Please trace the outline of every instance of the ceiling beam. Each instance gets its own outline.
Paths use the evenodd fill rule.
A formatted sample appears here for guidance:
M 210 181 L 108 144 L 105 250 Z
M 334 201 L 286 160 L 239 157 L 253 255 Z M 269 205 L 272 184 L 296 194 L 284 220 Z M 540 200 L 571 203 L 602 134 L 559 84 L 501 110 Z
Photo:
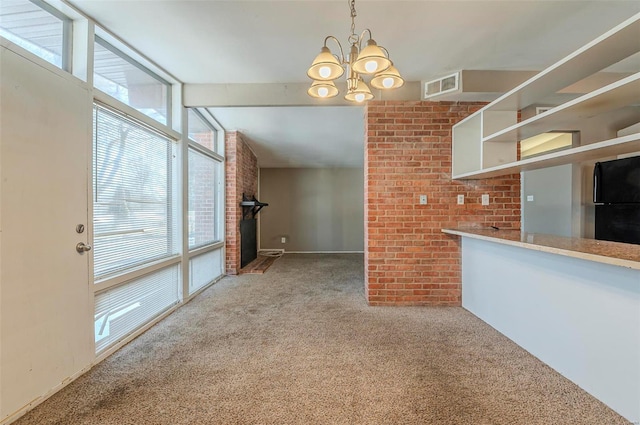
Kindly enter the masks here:
M 184 105 L 188 107 L 230 107 L 253 106 L 360 106 L 362 105 L 344 100 L 342 95 L 327 99 L 319 99 L 310 97 L 307 93 L 310 83 L 269 83 L 265 84 L 183 84 L 183 95 Z M 421 91 L 419 82 L 406 82 L 403 87 L 393 90 L 386 91 L 371 89 L 376 100 L 420 100 Z M 346 82 L 336 84 L 341 94 L 346 93 Z
M 310 85 L 306 83 L 295 83 L 235 84 L 184 84 L 183 89 L 184 104 L 188 107 L 295 106 L 362 106 L 359 104 L 344 100 L 343 95 L 346 91 L 346 82 L 335 83 L 341 94 L 332 98 L 320 99 L 310 97 L 306 92 Z M 537 73 L 532 71 L 506 71 L 462 70 L 460 74 L 460 82 L 458 90 L 433 97 L 428 100 L 439 101 L 491 101 Z M 558 96 L 582 94 L 616 81 L 628 74 L 600 72 L 558 92 Z M 376 100 L 399 100 L 406 101 L 421 100 L 422 83 L 417 81 L 407 82 L 400 88 L 392 90 L 371 89 Z M 552 104 L 554 99 L 548 99 Z

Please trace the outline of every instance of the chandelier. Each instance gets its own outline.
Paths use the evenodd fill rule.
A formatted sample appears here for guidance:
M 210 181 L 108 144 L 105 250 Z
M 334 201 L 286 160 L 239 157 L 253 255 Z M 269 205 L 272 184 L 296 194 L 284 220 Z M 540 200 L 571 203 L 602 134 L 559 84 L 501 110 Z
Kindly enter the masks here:
M 369 83 L 376 89 L 394 89 L 402 86 L 404 81 L 390 59 L 388 51 L 383 47 L 376 44 L 372 37 L 371 30 L 366 29 L 358 36 L 355 32 L 355 0 L 350 0 L 351 18 L 351 33 L 348 38 L 350 45 L 349 55 L 345 57 L 342 46 L 337 38 L 333 36 L 327 36 L 324 41 L 324 45 L 308 70 L 307 75 L 314 81 L 308 91 L 309 95 L 316 98 L 329 98 L 338 95 L 339 91 L 334 82 L 347 71 L 347 92 L 345 96 L 346 101 L 363 102 L 374 98 L 373 94 L 364 80 L 362 76 L 373 76 Z M 326 45 L 329 39 L 336 41 L 340 51 L 340 56 L 334 55 Z M 366 33 L 368 33 L 367 45 L 362 49 L 362 42 Z

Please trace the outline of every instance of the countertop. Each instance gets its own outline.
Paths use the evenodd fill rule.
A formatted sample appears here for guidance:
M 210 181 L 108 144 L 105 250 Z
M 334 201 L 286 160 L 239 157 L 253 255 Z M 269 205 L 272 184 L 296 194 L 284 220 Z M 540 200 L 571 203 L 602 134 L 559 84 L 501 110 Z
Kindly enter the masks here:
M 543 234 L 522 232 L 518 230 L 500 230 L 488 229 L 461 228 L 457 229 L 442 229 L 443 233 L 484 240 L 540 251 L 608 264 L 640 270 L 640 245 L 620 243 L 590 239 L 566 237 Z

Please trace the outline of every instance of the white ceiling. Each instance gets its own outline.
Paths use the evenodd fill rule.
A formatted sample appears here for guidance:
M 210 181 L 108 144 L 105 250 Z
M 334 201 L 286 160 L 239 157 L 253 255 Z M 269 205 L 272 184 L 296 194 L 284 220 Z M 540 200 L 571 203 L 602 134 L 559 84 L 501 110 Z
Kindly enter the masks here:
M 334 35 L 346 44 L 350 26 L 349 9 L 347 0 L 247 1 L 203 1 L 169 0 L 161 1 L 69 0 L 76 6 L 182 82 L 196 84 L 292 83 L 309 81 L 305 71 L 321 47 L 326 35 Z M 580 0 L 542 1 L 391 1 L 357 0 L 356 30 L 371 29 L 377 42 L 389 50 L 391 58 L 407 81 L 420 81 L 458 70 L 540 70 L 545 68 L 634 14 L 640 12 L 640 1 L 584 1 Z M 300 109 L 288 108 L 216 108 L 212 111 L 227 130 L 242 129 L 253 139 L 262 166 L 312 166 L 318 164 L 362 164 L 363 135 L 362 110 L 336 107 L 308 107 Z M 343 157 L 357 151 L 359 156 L 346 161 Z M 288 126 L 271 125 L 273 121 Z
M 260 168 L 303 167 L 362 167 L 364 162 L 364 107 L 329 106 L 327 107 L 275 107 L 209 108 L 211 113 L 228 128 L 240 130 L 250 138 L 249 143 L 257 157 Z

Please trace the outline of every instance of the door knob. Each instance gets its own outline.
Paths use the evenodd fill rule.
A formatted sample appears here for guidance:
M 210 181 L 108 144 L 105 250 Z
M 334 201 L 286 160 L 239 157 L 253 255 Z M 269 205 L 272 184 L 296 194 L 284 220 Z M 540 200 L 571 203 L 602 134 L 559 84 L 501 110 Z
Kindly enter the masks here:
M 89 251 L 93 248 L 89 245 L 86 245 L 82 242 L 81 242 L 76 245 L 76 251 L 81 254 L 85 252 Z

